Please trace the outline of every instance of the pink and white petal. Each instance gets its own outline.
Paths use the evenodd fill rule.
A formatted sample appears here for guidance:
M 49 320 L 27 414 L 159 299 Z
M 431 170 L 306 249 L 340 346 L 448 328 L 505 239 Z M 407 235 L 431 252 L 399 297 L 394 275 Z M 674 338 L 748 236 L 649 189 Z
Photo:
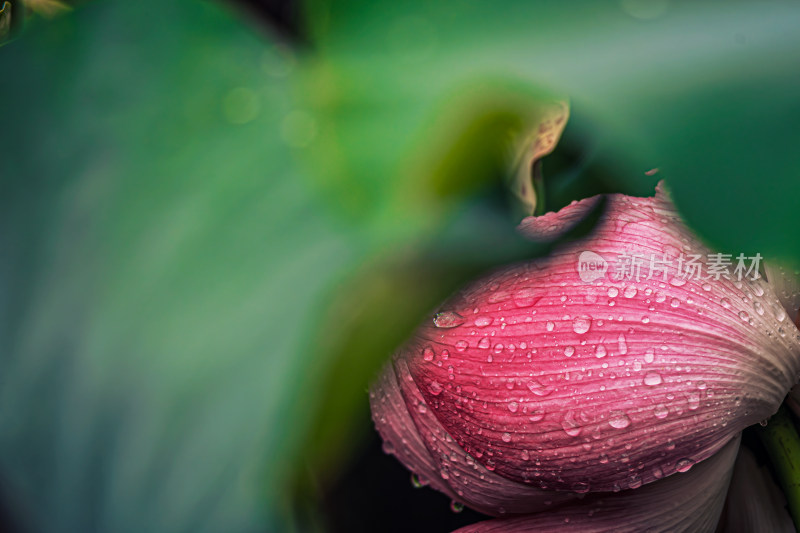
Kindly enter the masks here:
M 518 227 L 518 231 L 531 240 L 542 241 L 552 240 L 563 234 L 583 220 L 599 201 L 601 197 L 593 197 L 579 202 L 575 201 L 557 212 L 549 212 L 539 216 L 526 217 Z
M 442 307 L 445 316 L 459 316 L 460 320 L 426 323 L 395 359 L 405 361 L 426 405 L 448 434 L 479 463 L 503 478 L 549 490 L 586 491 L 614 491 L 649 483 L 710 457 L 744 428 L 774 413 L 800 370 L 800 341 L 771 287 L 763 279 L 738 281 L 729 269 L 717 279 L 654 276 L 615 280 L 613 268 L 589 284 L 578 273 L 578 256 L 588 249 L 610 263 L 621 254 L 637 256 L 662 255 L 675 265 L 681 257 L 697 256 L 704 270 L 710 268 L 709 251 L 682 224 L 667 197 L 659 190 L 655 198 L 635 198 L 610 194 L 606 213 L 590 238 L 564 246 L 547 257 L 503 269 L 471 285 Z M 565 208 L 568 213 L 584 212 L 591 198 Z
M 583 501 L 569 504 L 549 512 L 482 522 L 459 529 L 456 533 L 546 533 L 550 532 L 567 533 L 571 532 L 596 533 L 689 532 L 693 533 L 714 532 L 725 502 L 726 491 L 729 484 L 740 440 L 737 436 L 712 457 L 696 465 L 688 472 L 670 477 L 637 489 L 626 490 L 615 494 L 589 496 Z
M 496 476 L 463 450 L 446 432 L 439 421 L 428 409 L 404 362 L 400 359 L 394 366 L 388 365 L 370 394 L 374 422 L 384 441 L 384 449 L 395 456 L 425 484 L 429 484 L 455 501 L 461 502 L 474 509 L 492 515 L 537 512 L 557 506 L 566 501 L 576 500 L 577 495 L 572 493 L 552 493 Z
M 749 449 L 742 447 L 735 465 L 722 522 L 722 533 L 795 533 L 795 528 L 786 507 L 786 499 L 774 482 L 767 468 L 759 466 L 753 454 Z

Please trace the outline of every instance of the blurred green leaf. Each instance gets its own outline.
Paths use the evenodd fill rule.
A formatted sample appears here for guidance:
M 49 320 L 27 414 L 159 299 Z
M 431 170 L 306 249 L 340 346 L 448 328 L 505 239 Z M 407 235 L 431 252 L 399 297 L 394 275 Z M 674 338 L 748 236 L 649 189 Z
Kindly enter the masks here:
M 317 401 L 303 390 L 306 367 L 322 355 L 303 351 L 317 326 L 308 319 L 320 304 L 321 295 L 355 258 L 354 238 L 325 213 L 323 203 L 296 166 L 284 126 L 294 109 L 285 78 L 291 66 L 281 51 L 215 4 L 189 1 L 97 3 L 55 22 L 42 22 L 0 52 L 1 71 L 15 73 L 0 84 L 0 101 L 17 103 L 4 107 L 0 146 L 0 247 L 2 251 L 0 361 L 0 461 L 4 483 L 24 524 L 38 531 L 259 531 L 281 527 L 286 462 L 306 421 L 291 419 L 286 404 Z
M 25 36 L 0 53 L 0 69 L 16 74 L 0 85 L 0 101 L 20 103 L 4 111 L 5 128 L 0 133 L 1 304 L 0 359 L 0 468 L 25 524 L 40 531 L 244 531 L 289 528 L 290 493 L 286 490 L 299 460 L 335 470 L 366 402 L 364 392 L 374 371 L 427 310 L 477 271 L 538 250 L 516 237 L 501 194 L 485 192 L 500 189 L 514 135 L 537 113 L 536 99 L 503 83 L 492 86 L 508 96 L 500 100 L 483 91 L 411 125 L 407 142 L 420 156 L 363 188 L 368 169 L 330 175 L 312 162 L 337 146 L 329 108 L 308 97 L 303 81 L 317 65 L 248 29 L 218 5 L 181 0 L 164 4 L 152 0 L 135 4 L 120 1 L 95 4 L 52 22 L 38 21 Z M 355 114 L 341 112 L 346 128 L 365 137 L 342 152 L 349 168 L 373 159 L 375 172 L 384 172 L 398 135 L 373 133 L 371 118 L 359 126 Z M 426 147 L 428 130 L 441 136 L 435 147 Z
M 309 27 L 318 42 L 328 79 L 348 79 L 343 95 L 367 95 L 362 108 L 334 96 L 329 99 L 340 103 L 340 115 L 374 120 L 369 129 L 379 129 L 378 124 L 392 125 L 384 129 L 399 146 L 387 154 L 399 158 L 412 122 L 447 102 L 449 95 L 473 89 L 487 79 L 505 78 L 568 96 L 573 105 L 568 142 L 590 147 L 591 159 L 582 168 L 607 184 L 599 189 L 649 196 L 657 180 L 667 178 L 678 206 L 691 225 L 715 246 L 737 251 L 752 250 L 787 259 L 800 259 L 800 226 L 793 221 L 793 208 L 800 193 L 798 141 L 800 64 L 800 5 L 787 0 L 718 2 L 712 1 L 658 3 L 602 1 L 558 2 L 505 2 L 502 7 L 483 2 L 407 2 L 385 5 L 353 0 L 344 2 L 312 2 Z M 379 162 L 350 161 L 378 176 L 398 163 L 388 155 Z M 364 135 L 343 135 L 354 146 Z M 596 193 L 598 186 L 586 181 L 584 190 Z M 656 167 L 659 173 L 644 175 Z M 603 169 L 600 176 L 590 168 Z

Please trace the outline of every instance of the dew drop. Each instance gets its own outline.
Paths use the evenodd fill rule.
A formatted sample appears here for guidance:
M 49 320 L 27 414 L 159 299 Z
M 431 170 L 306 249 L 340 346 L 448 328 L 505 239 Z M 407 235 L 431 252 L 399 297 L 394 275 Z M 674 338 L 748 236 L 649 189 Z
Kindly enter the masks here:
M 646 324 L 650 322 L 650 318 L 647 316 L 645 316 L 641 318 L 642 323 Z
M 688 407 L 690 410 L 695 410 L 699 407 L 700 399 L 699 394 L 691 392 L 687 394 Z
M 413 487 L 417 489 L 422 488 L 426 485 L 417 474 L 412 474 L 411 477 L 411 483 Z
M 704 283 L 701 288 L 705 291 L 710 291 L 712 287 L 711 286 L 710 284 L 706 283 Z
M 520 405 L 516 402 L 513 401 L 508 404 L 508 410 L 513 413 L 516 413 L 518 410 L 519 406 Z
M 483 349 L 487 349 L 491 346 L 491 342 L 489 338 L 488 337 L 484 337 L 478 342 L 477 347 Z
M 619 292 L 617 288 L 615 287 L 610 287 L 608 290 L 608 296 L 612 298 L 618 296 Z
M 463 352 L 467 349 L 468 345 L 467 341 L 462 340 L 455 342 L 455 347 L 458 352 Z
M 464 508 L 464 504 L 460 502 L 453 500 L 450 504 L 450 508 L 453 513 L 460 513 L 462 512 Z
M 595 356 L 598 358 L 602 358 L 606 356 L 607 354 L 606 348 L 601 344 L 598 344 L 595 350 Z
M 442 393 L 443 389 L 442 385 L 437 381 L 432 381 L 428 386 L 428 390 L 432 395 L 437 396 Z
M 755 310 L 758 315 L 762 315 L 762 317 L 764 313 L 764 309 L 761 303 L 757 301 L 755 301 L 753 305 Z
M 487 316 L 481 316 L 476 318 L 474 323 L 476 327 L 484 327 L 489 326 L 492 322 L 492 318 L 491 318 Z
M 670 302 L 670 306 L 674 308 L 676 308 L 680 306 L 680 300 L 676 298 L 673 298 Z
M 502 441 L 506 443 L 509 443 L 511 440 L 511 434 L 507 432 L 504 432 L 501 436 Z
M 540 410 L 534 410 L 529 413 L 529 417 L 528 417 L 530 421 L 535 422 L 541 421 L 544 417 L 544 411 Z
M 576 421 L 571 418 L 569 413 L 562 422 L 562 428 L 566 434 L 572 437 L 578 436 L 581 432 L 581 428 Z
M 564 355 L 567 357 L 571 357 L 575 352 L 575 348 L 571 346 L 567 346 L 564 350 Z
M 591 317 L 584 315 L 576 317 L 573 321 L 573 329 L 575 333 L 581 334 L 586 333 L 590 329 L 592 321 Z
M 731 307 L 731 302 L 728 298 L 724 297 L 722 298 L 721 298 L 720 302 L 723 307 L 727 309 Z
M 552 321 L 548 321 L 546 324 L 546 330 L 549 332 L 553 331 L 555 327 L 555 325 Z
M 546 396 L 552 393 L 553 389 L 549 387 L 544 385 L 540 382 L 536 380 L 532 380 L 527 383 L 528 389 L 533 393 L 539 396 Z
M 526 288 L 518 291 L 513 295 L 513 299 L 516 306 L 521 308 L 534 306 L 542 296 L 537 296 L 536 291 L 532 288 Z
M 444 311 L 436 314 L 433 320 L 434 324 L 437 328 L 453 328 L 462 325 L 465 321 L 464 317 L 463 317 L 457 313 L 450 311 Z
M 644 380 L 645 385 L 652 386 L 656 386 L 662 383 L 662 378 L 660 374 L 652 372 L 645 375 Z
M 674 286 L 679 287 L 684 285 L 687 283 L 687 279 L 686 279 L 682 277 L 674 277 L 670 279 L 669 283 Z
M 646 363 L 652 363 L 654 360 L 654 349 L 652 348 L 648 348 L 644 355 L 644 359 Z
M 668 408 L 662 404 L 658 404 L 655 408 L 654 410 L 654 414 L 656 418 L 662 419 L 668 416 Z
M 624 355 L 628 352 L 626 340 L 624 334 L 620 334 L 618 338 L 618 347 L 620 354 Z
M 618 429 L 622 429 L 626 428 L 631 424 L 631 420 L 624 412 L 620 411 L 613 411 L 610 416 L 609 421 L 609 425 L 614 428 Z
M 636 296 L 637 292 L 637 288 L 633 286 L 629 286 L 624 289 L 623 296 L 626 298 L 632 298 Z
M 424 348 L 423 353 L 423 358 L 424 360 L 429 362 L 433 360 L 434 358 L 435 353 L 433 349 L 429 346 Z
M 636 474 L 632 474 L 629 478 L 628 480 L 628 484 L 629 488 L 634 489 L 638 488 L 642 485 L 642 481 L 640 477 Z
M 682 473 L 686 472 L 691 469 L 694 464 L 693 460 L 686 458 L 677 461 L 676 466 L 677 471 Z

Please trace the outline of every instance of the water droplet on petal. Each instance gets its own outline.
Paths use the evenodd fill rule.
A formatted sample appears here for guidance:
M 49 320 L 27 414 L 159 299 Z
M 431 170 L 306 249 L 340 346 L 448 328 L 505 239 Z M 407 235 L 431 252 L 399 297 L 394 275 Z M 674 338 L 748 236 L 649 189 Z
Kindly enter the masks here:
M 671 307 L 676 308 L 680 306 L 680 300 L 676 298 L 673 298 L 670 302 Z
M 662 383 L 662 378 L 660 374 L 652 372 L 645 375 L 644 379 L 644 383 L 649 386 L 654 386 L 658 385 Z
M 637 288 L 633 286 L 629 286 L 624 289 L 623 296 L 626 298 L 632 298 L 636 296 L 637 292 Z
M 686 458 L 677 461 L 676 466 L 677 471 L 682 473 L 686 472 L 691 469 L 694 464 L 693 460 Z
M 467 349 L 468 345 L 467 341 L 462 340 L 455 342 L 455 347 L 458 352 L 463 352 Z
M 642 323 L 646 324 L 650 322 L 650 318 L 647 316 L 643 316 L 641 322 L 642 320 Z
M 578 422 L 573 419 L 574 415 L 572 412 L 568 412 L 563 419 L 561 424 L 563 429 L 566 434 L 572 437 L 575 437 L 581 434 L 581 428 Z
M 540 382 L 536 380 L 532 380 L 527 383 L 528 389 L 533 393 L 539 396 L 547 396 L 553 392 L 552 388 L 544 385 Z
M 758 315 L 762 315 L 762 317 L 764 313 L 764 309 L 761 303 L 757 301 L 754 301 L 754 305 L 753 303 L 754 308 Z
M 629 488 L 634 489 L 638 488 L 642 485 L 642 481 L 640 477 L 636 474 L 632 474 L 629 478 L 628 480 L 628 484 Z
M 484 327 L 489 326 L 492 322 L 493 321 L 491 317 L 485 316 L 480 316 L 475 319 L 474 323 L 476 327 Z
M 525 288 L 518 291 L 513 295 L 513 299 L 516 306 L 521 308 L 534 306 L 542 296 L 537 296 L 536 291 L 532 288 Z
M 423 353 L 423 358 L 424 360 L 429 362 L 433 360 L 434 358 L 435 353 L 433 349 L 429 346 L 424 348 Z
M 450 508 L 453 513 L 458 513 L 462 512 L 464 508 L 464 504 L 460 502 L 453 500 L 450 504 Z
M 618 296 L 619 292 L 617 288 L 613 287 L 610 287 L 608 290 L 608 296 L 613 298 L 617 296 Z
M 668 408 L 662 404 L 660 404 L 656 406 L 654 410 L 654 414 L 656 418 L 662 419 L 668 416 Z
M 711 286 L 710 284 L 706 283 L 704 283 L 701 288 L 705 291 L 710 291 L 712 287 Z
M 631 423 L 631 421 L 627 414 L 621 411 L 613 411 L 610 415 L 609 421 L 609 425 L 614 428 L 619 429 L 623 429 L 628 427 Z
M 571 346 L 567 346 L 564 350 L 564 355 L 567 357 L 571 357 L 575 352 L 575 348 Z
M 618 347 L 620 354 L 624 355 L 627 354 L 628 349 L 627 348 L 626 338 L 625 338 L 624 334 L 620 334 L 618 338 Z
M 481 349 L 487 349 L 491 346 L 491 342 L 489 338 L 488 337 L 484 337 L 478 342 L 477 347 Z
M 511 440 L 511 434 L 507 432 L 504 432 L 501 436 L 502 441 L 506 443 L 510 442 Z
M 678 287 L 685 285 L 687 283 L 687 279 L 686 279 L 682 277 L 672 277 L 669 282 L 672 285 Z
M 432 381 L 428 386 L 428 390 L 432 395 L 437 396 L 443 391 L 443 387 L 440 383 L 436 381 Z
M 418 489 L 423 487 L 426 486 L 426 483 L 422 481 L 420 477 L 416 474 L 412 473 L 411 478 L 411 483 L 413 487 Z
M 695 410 L 699 407 L 700 399 L 699 394 L 693 392 L 687 394 L 688 408 L 691 410 Z
M 721 298 L 720 302 L 723 307 L 727 309 L 731 307 L 731 302 L 728 298 L 724 297 L 722 298 Z
M 573 321 L 573 329 L 576 333 L 581 334 L 586 333 L 590 329 L 592 321 L 591 317 L 584 315 L 576 317 Z
M 606 356 L 607 352 L 605 348 L 602 344 L 598 344 L 595 350 L 595 356 L 598 358 L 602 358 Z
M 436 314 L 434 318 L 434 325 L 438 328 L 453 328 L 462 325 L 465 321 L 464 317 L 463 317 L 457 313 L 450 311 L 444 311 Z
M 645 352 L 644 359 L 646 363 L 652 363 L 654 360 L 654 348 L 650 348 Z
M 513 413 L 516 413 L 518 410 L 519 406 L 520 405 L 516 402 L 513 401 L 508 404 L 508 410 Z
M 546 328 L 549 332 L 554 330 L 555 325 L 552 321 L 548 321 L 546 324 Z

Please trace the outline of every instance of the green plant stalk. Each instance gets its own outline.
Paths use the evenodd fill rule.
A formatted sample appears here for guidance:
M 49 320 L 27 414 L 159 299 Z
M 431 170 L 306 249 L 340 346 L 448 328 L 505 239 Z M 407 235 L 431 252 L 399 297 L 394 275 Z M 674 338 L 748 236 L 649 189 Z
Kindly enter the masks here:
M 769 423 L 757 432 L 777 473 L 779 483 L 787 500 L 789 510 L 796 528 L 800 529 L 800 436 L 794 426 L 787 409 L 784 404 L 773 417 L 769 418 Z

